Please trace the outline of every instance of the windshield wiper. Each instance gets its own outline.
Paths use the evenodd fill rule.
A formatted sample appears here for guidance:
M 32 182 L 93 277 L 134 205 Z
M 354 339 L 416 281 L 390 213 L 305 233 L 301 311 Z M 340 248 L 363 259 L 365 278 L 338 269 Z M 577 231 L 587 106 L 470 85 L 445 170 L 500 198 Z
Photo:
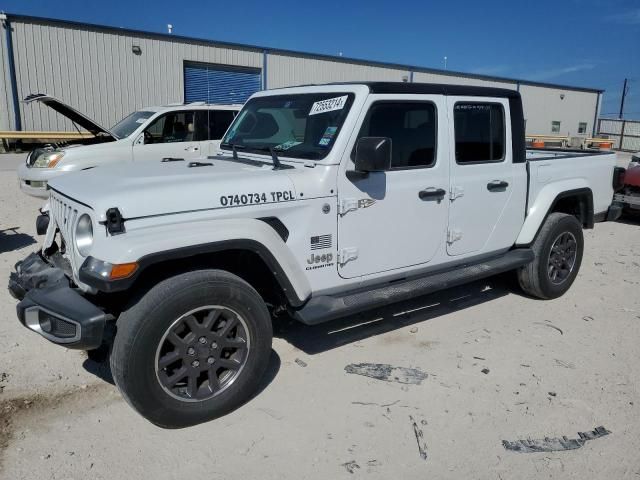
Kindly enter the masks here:
M 269 149 L 274 167 L 273 169 L 275 170 L 282 169 L 282 166 L 273 148 L 269 148 Z

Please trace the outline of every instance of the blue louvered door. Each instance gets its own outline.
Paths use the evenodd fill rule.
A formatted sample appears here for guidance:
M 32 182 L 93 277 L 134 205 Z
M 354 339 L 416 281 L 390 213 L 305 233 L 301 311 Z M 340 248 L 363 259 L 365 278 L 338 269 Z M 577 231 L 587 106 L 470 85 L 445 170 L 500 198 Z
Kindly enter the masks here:
M 255 92 L 261 90 L 261 75 L 259 70 L 243 69 L 214 65 L 192 64 L 185 64 L 184 70 L 185 102 L 189 103 L 202 101 L 210 104 L 242 104 Z

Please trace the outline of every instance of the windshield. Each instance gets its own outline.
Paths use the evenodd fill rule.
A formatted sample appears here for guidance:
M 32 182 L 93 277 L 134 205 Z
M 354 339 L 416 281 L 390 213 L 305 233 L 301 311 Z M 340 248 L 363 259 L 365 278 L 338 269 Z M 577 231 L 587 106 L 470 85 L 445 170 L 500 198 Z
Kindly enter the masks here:
M 110 130 L 116 137 L 120 139 L 125 138 L 132 134 L 139 126 L 147 121 L 156 112 L 146 111 L 138 111 L 129 115 L 113 126 Z
M 234 146 L 239 149 L 250 151 L 268 151 L 272 148 L 280 156 L 318 160 L 324 158 L 330 151 L 353 102 L 354 93 L 331 93 L 302 94 L 259 97 L 249 100 L 229 129 L 222 141 L 221 148 L 228 150 Z

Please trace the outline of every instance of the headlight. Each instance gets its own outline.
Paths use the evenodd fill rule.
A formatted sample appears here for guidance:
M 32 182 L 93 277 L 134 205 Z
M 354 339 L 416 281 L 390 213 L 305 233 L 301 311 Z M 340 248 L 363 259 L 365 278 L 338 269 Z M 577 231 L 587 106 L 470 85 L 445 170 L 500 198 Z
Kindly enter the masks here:
M 87 214 L 83 214 L 80 218 L 76 226 L 75 239 L 76 248 L 82 257 L 86 257 L 89 255 L 93 242 L 93 235 L 92 222 L 90 216 Z
M 55 151 L 53 152 L 47 152 L 40 155 L 33 164 L 33 167 L 38 168 L 54 168 L 64 156 L 64 152 Z

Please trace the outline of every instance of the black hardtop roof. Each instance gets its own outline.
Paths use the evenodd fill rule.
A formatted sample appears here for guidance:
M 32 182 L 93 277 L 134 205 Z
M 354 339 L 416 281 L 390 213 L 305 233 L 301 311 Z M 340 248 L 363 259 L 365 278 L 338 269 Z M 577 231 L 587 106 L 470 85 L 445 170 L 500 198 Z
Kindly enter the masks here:
M 487 97 L 510 98 L 520 98 L 520 93 L 516 90 L 466 85 L 441 84 L 431 83 L 386 82 L 336 82 L 329 85 L 363 85 L 368 86 L 370 93 L 385 94 L 432 94 L 450 96 L 474 96 Z

